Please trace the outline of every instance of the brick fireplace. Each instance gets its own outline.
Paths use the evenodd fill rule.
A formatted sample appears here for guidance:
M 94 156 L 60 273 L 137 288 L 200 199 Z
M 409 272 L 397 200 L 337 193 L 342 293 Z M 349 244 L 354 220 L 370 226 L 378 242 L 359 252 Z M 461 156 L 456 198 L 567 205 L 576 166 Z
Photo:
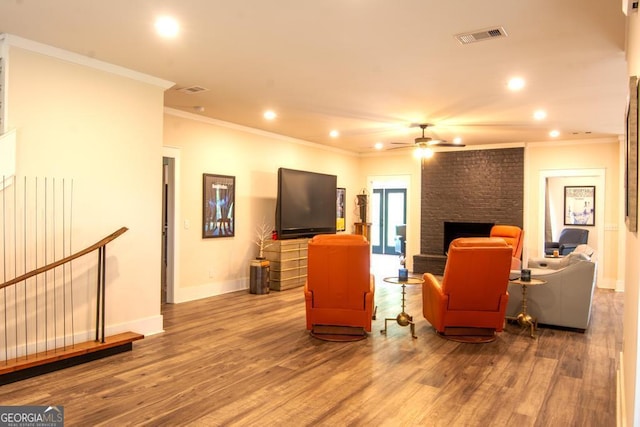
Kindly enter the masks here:
M 523 225 L 524 157 L 524 148 L 501 149 L 457 151 L 441 152 L 423 163 L 421 183 L 421 212 L 420 253 L 413 256 L 413 273 L 430 272 L 434 274 L 443 274 L 446 258 L 443 251 L 445 235 L 445 222 L 497 224 Z

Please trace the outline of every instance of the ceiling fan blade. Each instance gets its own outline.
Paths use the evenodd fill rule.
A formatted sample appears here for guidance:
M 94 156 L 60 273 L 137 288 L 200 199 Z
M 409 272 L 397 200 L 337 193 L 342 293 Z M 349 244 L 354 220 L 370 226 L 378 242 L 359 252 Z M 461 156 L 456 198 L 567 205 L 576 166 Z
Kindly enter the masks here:
M 430 146 L 445 147 L 463 147 L 467 146 L 464 144 L 458 143 L 453 143 L 442 140 L 438 141 L 434 141 L 434 143 L 433 144 L 429 144 Z
M 408 144 L 410 145 L 398 146 L 387 148 L 387 151 L 391 150 L 406 149 L 415 148 L 415 145 L 413 144 Z

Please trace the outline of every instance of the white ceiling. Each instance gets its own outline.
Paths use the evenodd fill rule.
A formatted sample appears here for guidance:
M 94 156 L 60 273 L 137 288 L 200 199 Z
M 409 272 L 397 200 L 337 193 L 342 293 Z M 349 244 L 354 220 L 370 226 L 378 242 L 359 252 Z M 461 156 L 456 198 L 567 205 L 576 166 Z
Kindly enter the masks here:
M 459 134 L 467 145 L 549 140 L 548 131 L 553 128 L 561 131 L 560 139 L 591 138 L 623 134 L 628 83 L 624 49 L 625 19 L 618 0 L 192 0 L 0 0 L 0 31 L 75 52 L 175 82 L 176 86 L 166 92 L 164 105 L 239 124 L 361 153 L 373 152 L 374 142 L 411 142 L 421 131 L 410 123 L 433 122 L 435 136 L 451 140 Z M 163 14 L 171 14 L 182 24 L 179 36 L 172 40 L 159 38 L 154 31 L 154 19 Z M 454 38 L 456 34 L 503 26 L 508 36 L 462 45 Z M 506 90 L 507 79 L 518 74 L 528 81 L 524 90 L 514 93 Z M 533 110 L 544 107 L 549 117 L 540 123 L 532 119 Z M 195 94 L 182 94 L 178 89 L 196 85 L 210 90 Z M 265 109 L 274 109 L 279 117 L 270 123 L 261 116 Z M 341 137 L 332 140 L 327 133 L 338 128 Z M 195 106 L 204 106 L 204 112 L 196 112 Z

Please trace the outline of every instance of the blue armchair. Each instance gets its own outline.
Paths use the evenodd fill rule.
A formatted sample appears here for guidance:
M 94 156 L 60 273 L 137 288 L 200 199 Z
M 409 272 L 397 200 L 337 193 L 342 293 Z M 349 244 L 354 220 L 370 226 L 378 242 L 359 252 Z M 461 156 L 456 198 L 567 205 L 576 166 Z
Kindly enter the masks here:
M 557 242 L 545 242 L 545 255 L 553 255 L 554 250 L 558 251 L 559 255 L 566 255 L 574 251 L 577 246 L 581 244 L 588 244 L 588 238 L 589 230 L 576 228 L 565 228 L 561 232 Z

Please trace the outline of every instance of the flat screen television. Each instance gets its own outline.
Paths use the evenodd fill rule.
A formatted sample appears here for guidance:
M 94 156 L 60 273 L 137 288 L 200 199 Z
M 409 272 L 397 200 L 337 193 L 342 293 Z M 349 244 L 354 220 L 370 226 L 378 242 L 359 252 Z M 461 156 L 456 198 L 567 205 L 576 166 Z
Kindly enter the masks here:
M 278 239 L 287 239 L 309 237 L 319 234 L 336 234 L 336 203 L 337 177 L 333 175 L 283 168 L 278 168 L 278 182 L 275 223 Z

